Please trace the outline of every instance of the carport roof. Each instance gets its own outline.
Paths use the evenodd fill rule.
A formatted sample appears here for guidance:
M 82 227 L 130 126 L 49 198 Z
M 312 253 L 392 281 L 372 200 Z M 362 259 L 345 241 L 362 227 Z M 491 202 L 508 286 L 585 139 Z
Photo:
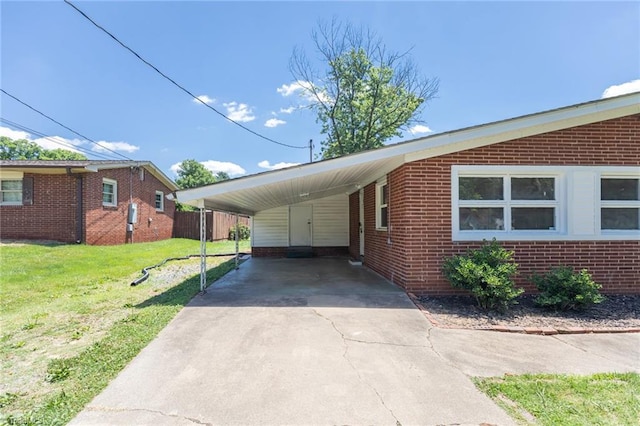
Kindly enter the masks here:
M 248 215 L 252 215 L 263 210 L 344 193 L 349 194 L 382 177 L 394 169 L 405 163 L 525 137 L 640 113 L 640 92 L 611 98 L 598 100 L 467 128 L 433 135 L 372 150 L 328 160 L 260 173 L 196 188 L 177 191 L 176 198 L 182 203 L 214 210 L 219 210 Z

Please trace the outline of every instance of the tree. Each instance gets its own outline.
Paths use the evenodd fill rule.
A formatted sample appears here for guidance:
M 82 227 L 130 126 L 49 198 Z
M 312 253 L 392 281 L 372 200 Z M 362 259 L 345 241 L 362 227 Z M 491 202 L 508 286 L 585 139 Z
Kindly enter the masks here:
M 39 159 L 42 150 L 40 146 L 33 142 L 23 139 L 13 140 L 5 136 L 0 136 L 0 158 L 4 160 L 34 160 Z
M 211 184 L 220 181 L 229 179 L 229 175 L 225 172 L 219 172 L 214 175 L 211 171 L 206 168 L 203 164 L 193 159 L 188 159 L 181 162 L 178 169 L 176 183 L 181 189 L 187 189 Z M 190 206 L 179 203 L 177 203 L 176 207 L 178 211 L 193 211 L 197 209 Z
M 188 159 L 181 162 L 177 172 L 178 177 L 176 180 L 176 184 L 182 189 L 187 189 L 211 184 L 216 182 L 216 176 L 202 164 L 194 159 Z
M 430 79 L 422 77 L 407 53 L 389 52 L 381 40 L 373 32 L 341 23 L 334 19 L 330 24 L 320 23 L 317 30 L 312 30 L 312 39 L 326 69 L 323 73 L 318 72 L 310 63 L 304 51 L 295 49 L 289 64 L 291 73 L 306 97 L 312 101 L 309 107 L 317 113 L 317 122 L 321 123 L 321 133 L 326 135 L 326 140 L 322 141 L 322 157 L 326 159 L 383 146 L 385 141 L 414 125 L 421 122 L 419 118 L 425 103 L 437 94 L 439 82 L 437 78 Z
M 3 135 L 0 139 L 0 159 L 7 160 L 87 160 L 86 156 L 80 153 L 60 148 L 49 150 L 42 148 L 34 142 L 24 139 L 13 140 Z
M 81 153 L 67 150 L 65 149 L 58 148 L 51 150 L 42 150 L 42 153 L 39 159 L 42 160 L 87 160 L 87 157 Z

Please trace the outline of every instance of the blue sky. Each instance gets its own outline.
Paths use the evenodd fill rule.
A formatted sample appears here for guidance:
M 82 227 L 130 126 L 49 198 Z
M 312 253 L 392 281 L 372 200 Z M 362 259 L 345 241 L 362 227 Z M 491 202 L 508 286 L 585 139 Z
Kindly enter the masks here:
M 74 4 L 169 76 L 189 90 L 211 102 L 211 106 L 235 118 L 254 131 L 289 145 L 305 145 L 313 138 L 317 154 L 322 135 L 311 110 L 297 108 L 305 101 L 294 92 L 286 97 L 293 79 L 287 66 L 294 47 L 301 47 L 314 59 L 310 33 L 320 20 L 340 19 L 375 30 L 391 50 L 404 51 L 411 48 L 412 57 L 424 76 L 440 78 L 439 96 L 428 104 L 421 117 L 430 131 L 436 133 L 602 98 L 606 89 L 611 94 L 640 89 L 640 2 L 203 2 L 82 2 Z M 136 160 L 150 160 L 173 178 L 172 166 L 190 157 L 235 176 L 263 171 L 280 163 L 303 163 L 309 161 L 309 150 L 284 148 L 259 138 L 232 124 L 177 89 L 108 37 L 64 2 L 0 2 L 1 39 L 1 88 L 91 139 Z M 0 117 L 86 150 L 99 149 L 2 94 Z M 2 121 L 0 135 L 27 137 L 51 149 L 60 146 Z M 433 133 L 407 133 L 396 143 Z M 103 154 L 92 150 L 89 158 Z

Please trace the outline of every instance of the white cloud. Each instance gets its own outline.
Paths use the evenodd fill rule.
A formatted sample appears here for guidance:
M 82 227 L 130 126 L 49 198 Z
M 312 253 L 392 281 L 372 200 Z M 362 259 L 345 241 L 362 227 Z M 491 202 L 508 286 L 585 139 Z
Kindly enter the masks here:
M 64 149 L 75 152 L 80 152 L 77 147 L 88 145 L 88 141 L 77 139 L 69 139 L 58 136 L 39 137 L 34 139 L 30 133 L 19 131 L 4 127 L 0 127 L 0 136 L 6 136 L 12 139 L 26 139 L 35 143 L 44 149 L 50 150 L 57 149 Z M 121 151 L 131 153 L 139 150 L 139 147 L 125 142 L 116 142 L 101 141 L 97 142 L 100 146 L 93 144 L 91 151 L 103 153 L 109 152 L 106 148 L 112 151 Z
M 246 170 L 240 166 L 234 163 L 228 162 L 224 162 L 213 160 L 209 160 L 200 162 L 204 167 L 213 173 L 223 172 L 227 173 L 230 177 L 242 175 L 246 174 Z M 176 163 L 171 166 L 170 169 L 176 176 L 180 167 L 181 161 L 180 163 Z
M 98 146 L 93 144 L 92 151 L 99 152 L 121 151 L 125 152 L 132 153 L 140 149 L 139 147 L 125 142 L 117 142 L 97 141 Z
M 252 121 L 256 118 L 253 113 L 250 107 L 246 104 L 234 102 L 228 103 L 223 103 L 227 110 L 227 115 L 231 120 L 239 122 L 248 122 Z
M 429 127 L 422 125 L 418 124 L 409 128 L 409 132 L 413 135 L 433 132 Z
M 320 88 L 316 86 L 311 82 L 307 81 L 298 80 L 290 84 L 284 84 L 280 87 L 276 89 L 278 93 L 282 94 L 283 97 L 287 97 L 292 95 L 297 94 L 304 99 L 311 102 L 317 101 L 316 97 L 310 90 L 313 88 L 315 88 L 318 95 L 323 102 L 328 102 L 330 98 L 327 94 L 322 92 Z
M 202 102 L 207 103 L 205 104 L 210 104 L 215 102 L 215 99 L 211 98 L 207 95 L 199 95 L 201 96 L 197 96 L 197 99 L 193 99 L 193 102 L 200 104 Z
M 15 130 L 5 127 L 0 126 L 0 136 L 4 136 L 9 138 L 13 140 L 24 139 L 30 139 L 30 134 L 26 132 L 17 130 Z
M 275 118 L 270 118 L 272 119 L 267 120 L 264 125 L 267 127 L 272 128 L 276 127 L 280 125 L 286 124 L 286 121 Z
M 86 144 L 86 142 L 78 139 L 67 139 L 57 136 L 51 136 L 47 138 L 41 138 L 33 139 L 31 140 L 41 147 L 48 150 L 59 149 L 64 149 L 75 152 L 80 152 L 76 147 Z
M 280 113 L 289 114 L 293 113 L 297 108 L 293 106 L 292 106 L 288 108 L 280 108 Z
M 258 163 L 259 167 L 270 170 L 276 170 L 299 165 L 301 163 L 293 163 L 281 162 L 271 165 L 269 161 L 268 160 L 264 160 Z
M 619 85 L 613 85 L 604 90 L 601 98 L 606 98 L 618 96 L 629 93 L 640 92 L 640 79 L 636 79 L 628 82 L 623 83 Z

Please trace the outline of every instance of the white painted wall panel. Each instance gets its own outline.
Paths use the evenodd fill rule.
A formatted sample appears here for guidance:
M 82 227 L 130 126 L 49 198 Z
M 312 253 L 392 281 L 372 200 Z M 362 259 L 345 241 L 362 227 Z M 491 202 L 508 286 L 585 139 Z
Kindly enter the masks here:
M 317 247 L 349 246 L 348 196 L 344 193 L 335 196 L 299 203 L 306 205 L 313 205 L 313 213 L 312 246 Z M 259 212 L 253 218 L 252 238 L 254 247 L 287 247 L 289 243 L 289 205 Z
M 576 235 L 592 235 L 596 234 L 596 209 L 599 203 L 597 200 L 597 185 L 599 182 L 597 173 L 590 171 L 576 171 L 568 174 L 568 214 L 569 234 Z
M 318 247 L 344 246 L 348 246 L 349 242 L 349 213 L 348 196 L 344 194 L 313 201 L 313 246 Z
M 256 214 L 253 218 L 252 238 L 254 247 L 288 247 L 288 235 L 289 231 L 288 224 L 288 206 L 285 206 L 263 211 Z

